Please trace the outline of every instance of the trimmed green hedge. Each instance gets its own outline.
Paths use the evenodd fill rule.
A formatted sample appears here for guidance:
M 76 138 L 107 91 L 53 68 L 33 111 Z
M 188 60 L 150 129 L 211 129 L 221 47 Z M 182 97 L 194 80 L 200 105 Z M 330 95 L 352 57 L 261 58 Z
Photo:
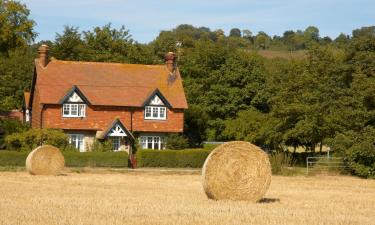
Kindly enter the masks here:
M 137 167 L 158 167 L 181 168 L 201 168 L 203 165 L 207 157 L 212 150 L 200 149 L 191 149 L 187 150 L 160 150 L 162 151 L 154 150 L 138 150 L 136 154 L 137 160 Z
M 128 154 L 125 152 L 87 152 L 83 153 L 77 152 L 63 152 L 65 159 L 65 163 L 67 167 L 128 167 Z M 29 152 L 2 151 L 0 151 L 0 166 L 25 166 L 25 161 Z

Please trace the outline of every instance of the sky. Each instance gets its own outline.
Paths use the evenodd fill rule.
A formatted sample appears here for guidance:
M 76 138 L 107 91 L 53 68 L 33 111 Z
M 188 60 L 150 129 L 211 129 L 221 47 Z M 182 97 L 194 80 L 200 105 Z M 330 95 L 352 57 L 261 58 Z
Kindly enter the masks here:
M 181 24 L 189 24 L 199 27 L 203 26 L 208 27 L 212 30 L 222 29 L 228 34 L 231 28 L 248 29 L 255 33 L 263 31 L 270 35 L 281 35 L 287 30 L 302 30 L 311 25 L 316 26 L 320 31 L 320 37 L 329 36 L 334 39 L 342 32 L 346 34 L 351 34 L 352 30 L 364 26 L 375 25 L 375 0 L 205 0 L 130 0 L 36 0 L 20 0 L 32 11 L 30 16 L 36 23 L 35 29 L 38 34 L 36 41 L 45 40 L 54 40 L 56 33 L 62 33 L 64 25 L 78 27 L 82 31 L 90 30 L 94 27 L 112 23 L 113 27 L 120 28 L 122 24 L 129 30 L 134 40 L 143 43 L 147 43 L 155 39 L 161 30 L 170 30 Z

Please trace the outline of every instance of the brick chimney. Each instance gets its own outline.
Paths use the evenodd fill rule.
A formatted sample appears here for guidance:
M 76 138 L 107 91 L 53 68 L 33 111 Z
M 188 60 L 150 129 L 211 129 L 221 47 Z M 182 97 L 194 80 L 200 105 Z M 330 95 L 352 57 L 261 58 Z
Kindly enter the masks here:
M 167 69 L 172 73 L 175 71 L 177 64 L 176 65 L 177 61 L 177 58 L 175 54 L 176 53 L 171 52 L 168 52 L 165 56 L 165 61 Z
M 45 44 L 41 45 L 38 49 L 39 57 L 39 62 L 42 67 L 46 67 L 49 62 L 49 58 L 48 55 L 49 51 L 49 47 L 46 45 Z

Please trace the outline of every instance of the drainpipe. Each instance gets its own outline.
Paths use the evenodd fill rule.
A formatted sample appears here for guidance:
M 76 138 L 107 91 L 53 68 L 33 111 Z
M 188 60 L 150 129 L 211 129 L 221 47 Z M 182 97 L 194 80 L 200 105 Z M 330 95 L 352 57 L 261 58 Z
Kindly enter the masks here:
M 132 133 L 133 129 L 133 111 L 131 108 L 130 113 L 130 130 Z
M 41 105 L 40 120 L 40 129 L 44 128 L 43 127 L 43 114 L 44 106 L 46 105 L 42 104 Z
M 43 114 L 44 106 L 46 105 L 42 104 L 41 105 L 40 120 L 40 129 L 44 128 L 43 127 Z M 42 136 L 40 145 L 43 145 L 44 139 Z

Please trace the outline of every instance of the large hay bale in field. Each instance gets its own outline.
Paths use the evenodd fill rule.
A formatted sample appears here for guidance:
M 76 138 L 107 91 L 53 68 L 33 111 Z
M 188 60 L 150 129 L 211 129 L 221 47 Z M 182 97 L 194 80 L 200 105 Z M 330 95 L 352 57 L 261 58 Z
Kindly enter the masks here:
M 33 150 L 28 156 L 26 160 L 26 168 L 29 173 L 35 175 L 59 175 L 64 167 L 65 163 L 64 157 L 58 148 L 50 145 L 42 145 Z
M 235 141 L 223 144 L 214 149 L 207 158 L 204 164 L 202 172 L 203 182 L 203 187 L 206 194 L 209 198 L 219 200 L 225 199 L 234 200 L 245 200 L 255 202 L 261 199 L 268 189 L 271 181 L 271 168 L 268 156 L 265 152 L 258 147 L 248 142 Z

